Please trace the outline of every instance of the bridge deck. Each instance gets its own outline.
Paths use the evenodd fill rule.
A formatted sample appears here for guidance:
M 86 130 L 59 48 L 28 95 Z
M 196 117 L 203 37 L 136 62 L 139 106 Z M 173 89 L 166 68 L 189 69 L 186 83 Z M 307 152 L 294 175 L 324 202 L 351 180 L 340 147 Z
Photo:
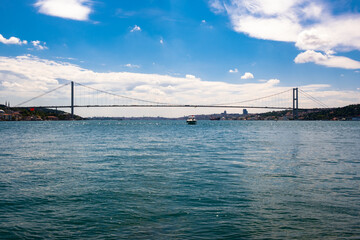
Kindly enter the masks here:
M 112 107 L 125 108 L 131 108 L 135 107 L 146 108 L 247 108 L 266 109 L 275 109 L 292 110 L 292 108 L 290 107 L 281 107 L 265 106 L 261 107 L 255 106 L 247 106 L 225 105 L 200 105 L 202 104 L 196 105 L 151 105 L 147 104 L 149 105 L 75 105 L 72 107 L 77 108 L 101 108 L 99 107 L 108 108 Z M 73 106 L 69 105 L 56 106 L 54 105 L 50 105 L 48 106 L 38 106 L 20 107 L 17 108 L 28 108 L 32 107 L 37 108 L 70 108 Z

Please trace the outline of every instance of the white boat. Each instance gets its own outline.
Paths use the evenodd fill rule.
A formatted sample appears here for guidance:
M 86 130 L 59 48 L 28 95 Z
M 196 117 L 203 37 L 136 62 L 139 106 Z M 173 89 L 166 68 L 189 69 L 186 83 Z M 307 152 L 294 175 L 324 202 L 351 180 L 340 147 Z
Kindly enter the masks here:
M 190 116 L 189 117 L 186 122 L 187 122 L 187 124 L 191 125 L 195 125 L 197 122 L 194 116 L 194 115 Z

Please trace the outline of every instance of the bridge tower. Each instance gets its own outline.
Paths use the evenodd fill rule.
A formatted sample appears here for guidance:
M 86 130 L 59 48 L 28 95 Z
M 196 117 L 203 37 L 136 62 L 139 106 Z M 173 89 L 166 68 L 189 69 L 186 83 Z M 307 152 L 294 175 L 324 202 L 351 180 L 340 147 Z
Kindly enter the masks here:
M 293 117 L 294 121 L 296 119 L 298 119 L 298 88 L 293 88 Z
M 75 82 L 71 81 L 71 118 L 74 118 L 74 83 Z

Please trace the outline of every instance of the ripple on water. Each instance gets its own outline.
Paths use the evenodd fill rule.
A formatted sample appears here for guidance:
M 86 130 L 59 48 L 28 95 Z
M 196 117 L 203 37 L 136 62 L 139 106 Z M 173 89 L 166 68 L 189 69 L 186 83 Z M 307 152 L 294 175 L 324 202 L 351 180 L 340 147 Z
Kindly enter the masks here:
M 317 122 L 201 121 L 195 126 L 188 126 L 182 121 L 81 121 L 77 122 L 48 122 L 44 123 L 0 122 L 0 133 L 3 137 L 0 146 L 0 239 L 64 239 L 68 238 L 111 239 L 210 239 L 273 239 L 360 238 L 360 221 L 358 217 L 360 210 L 359 137 L 360 125 L 349 122 L 343 123 Z

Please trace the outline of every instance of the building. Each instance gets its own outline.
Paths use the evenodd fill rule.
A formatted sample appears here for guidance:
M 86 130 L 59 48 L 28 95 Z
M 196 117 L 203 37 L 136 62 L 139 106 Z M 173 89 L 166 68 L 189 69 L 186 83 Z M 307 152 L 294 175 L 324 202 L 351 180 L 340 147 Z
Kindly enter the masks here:
M 12 114 L 3 114 L 2 119 L 3 117 L 3 120 L 7 121 L 11 121 L 12 119 Z

